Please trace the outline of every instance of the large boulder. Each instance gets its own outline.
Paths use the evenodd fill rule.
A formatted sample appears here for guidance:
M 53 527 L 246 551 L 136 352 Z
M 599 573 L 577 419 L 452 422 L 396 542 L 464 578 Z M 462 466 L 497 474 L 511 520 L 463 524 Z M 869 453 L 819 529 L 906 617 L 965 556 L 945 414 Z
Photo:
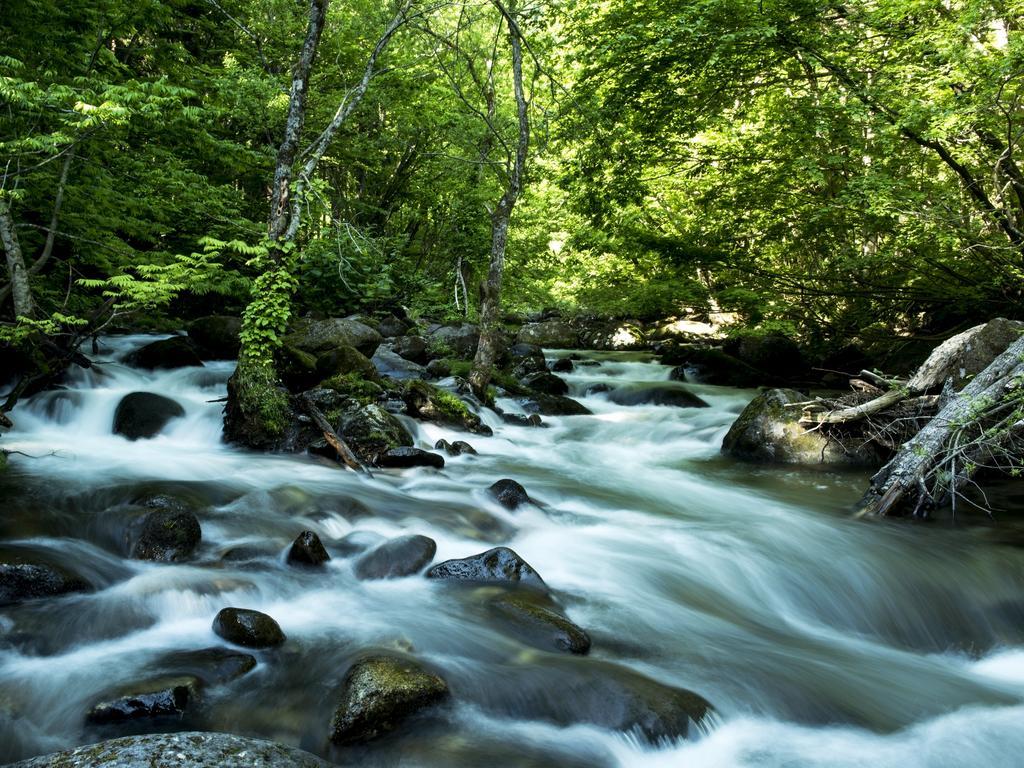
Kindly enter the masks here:
M 515 590 L 496 597 L 489 601 L 488 605 L 497 622 L 509 633 L 525 643 L 547 650 L 553 649 L 578 655 L 587 655 L 591 646 L 591 640 L 587 633 L 561 613 L 551 599 L 533 591 Z
M 913 392 L 923 392 L 939 390 L 950 379 L 955 390 L 959 390 L 972 378 L 983 370 L 1024 332 L 1024 322 L 997 318 L 984 324 L 979 325 L 950 338 L 937 347 L 911 378 L 907 386 Z
M 567 395 L 569 390 L 568 384 L 560 377 L 546 370 L 527 375 L 520 382 L 523 386 L 540 393 L 551 395 L 562 396 Z
M 114 433 L 122 435 L 130 440 L 145 439 L 151 438 L 160 432 L 172 419 L 184 417 L 185 411 L 182 406 L 170 398 L 150 392 L 133 392 L 123 397 L 115 411 L 112 428 Z
M 228 641 L 245 647 L 261 649 L 278 646 L 285 642 L 286 636 L 276 621 L 268 615 L 254 610 L 227 607 L 218 612 L 213 623 L 213 629 L 216 634 Z
M 882 459 L 873 446 L 862 439 L 845 441 L 834 435 L 825 434 L 821 431 L 807 431 L 798 422 L 801 412 L 800 408 L 785 408 L 789 404 L 803 402 L 808 399 L 806 395 L 792 389 L 773 389 L 762 393 L 749 403 L 734 423 L 723 440 L 722 453 L 747 461 L 817 465 L 878 466 Z
M 330 764 L 304 751 L 271 742 L 221 733 L 192 732 L 122 737 L 20 762 L 8 768 L 99 768 L 192 768 L 334 768 Z
M 535 344 L 523 343 L 517 343 L 509 347 L 507 351 L 512 363 L 512 372 L 515 377 L 521 378 L 534 373 L 547 371 L 546 360 L 542 348 Z
M 196 704 L 201 692 L 202 682 L 196 676 L 183 675 L 175 677 L 154 679 L 130 685 L 108 694 L 91 706 L 86 716 L 86 722 L 91 725 L 103 725 L 159 718 L 172 718 L 179 719 Z
M 546 591 L 547 587 L 540 575 L 514 551 L 506 547 L 497 547 L 482 553 L 465 558 L 448 560 L 431 567 L 426 574 L 427 578 L 476 583 L 486 583 L 521 586 Z
M 477 326 L 469 323 L 456 326 L 442 326 L 432 331 L 428 343 L 434 353 L 440 357 L 454 357 L 462 359 L 470 359 L 475 355 L 479 338 L 479 331 Z
M 355 348 L 344 343 L 322 353 L 316 359 L 315 367 L 317 375 L 321 380 L 337 376 L 347 376 L 352 375 L 366 380 L 375 381 L 379 378 L 375 363 Z
M 556 395 L 537 392 L 528 397 L 521 397 L 516 399 L 525 412 L 531 416 L 535 415 L 556 416 L 587 415 L 592 413 L 587 407 L 575 400 L 563 395 Z
M 377 373 L 390 378 L 399 380 L 422 379 L 426 373 L 426 369 L 421 365 L 403 357 L 382 345 L 375 353 L 372 358 L 372 363 Z
M 19 603 L 27 600 L 57 596 L 90 590 L 90 586 L 86 580 L 55 562 L 52 558 L 29 549 L 4 547 L 0 552 L 0 606 Z
M 170 338 L 159 340 L 146 345 L 130 353 L 125 359 L 125 363 L 131 366 L 150 370 L 161 369 L 172 369 L 184 367 L 203 366 L 196 343 L 184 336 L 175 336 Z
M 421 365 L 427 364 L 430 358 L 427 341 L 421 336 L 404 336 L 394 340 L 392 344 L 392 351 L 396 354 L 405 359 Z
M 201 358 L 219 360 L 234 359 L 238 356 L 242 323 L 241 319 L 233 316 L 214 315 L 200 318 L 192 322 L 188 330 L 189 338 L 195 343 Z
M 516 339 L 518 343 L 535 345 L 541 347 L 565 349 L 570 348 L 576 348 L 579 344 L 579 333 L 568 323 L 559 319 L 525 324 L 519 331 Z
M 189 510 L 170 508 L 155 510 L 136 520 L 129 528 L 127 536 L 131 558 L 166 563 L 183 561 L 189 558 L 201 542 L 201 527 L 196 515 Z
M 413 438 L 396 417 L 376 404 L 368 404 L 342 415 L 339 433 L 363 463 L 375 464 L 379 457 L 391 449 L 413 445 Z
M 588 349 L 605 350 L 633 350 L 645 347 L 648 339 L 637 322 L 600 322 L 584 325 L 580 332 L 580 346 Z
M 387 313 L 377 322 L 377 330 L 385 337 L 401 337 L 409 331 L 409 324 L 391 313 Z
M 418 573 L 432 560 L 436 552 L 436 542 L 428 537 L 420 535 L 407 535 L 388 540 L 363 555 L 357 562 L 354 569 L 357 576 L 364 580 L 400 578 Z
M 654 405 L 671 406 L 683 408 L 702 408 L 709 407 L 708 403 L 697 395 L 678 386 L 658 384 L 654 385 L 617 388 L 609 393 L 608 398 L 611 402 L 621 405 Z
M 448 695 L 448 687 L 444 679 L 432 673 L 415 661 L 388 655 L 379 655 L 360 660 L 350 668 L 343 683 L 339 703 L 331 723 L 331 741 L 343 745 L 366 742 L 397 729 L 408 718 L 444 700 Z
M 300 319 L 293 322 L 285 343 L 316 355 L 341 346 L 353 347 L 366 356 L 371 356 L 382 341 L 382 335 L 371 327 L 355 319 L 349 318 L 330 318 L 322 320 Z

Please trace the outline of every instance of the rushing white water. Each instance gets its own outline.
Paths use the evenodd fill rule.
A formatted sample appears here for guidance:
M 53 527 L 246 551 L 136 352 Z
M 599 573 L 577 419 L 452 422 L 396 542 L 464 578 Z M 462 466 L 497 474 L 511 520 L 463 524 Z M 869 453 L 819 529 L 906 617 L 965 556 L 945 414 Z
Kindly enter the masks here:
M 281 652 L 261 655 L 256 671 L 206 695 L 201 727 L 274 738 L 341 759 L 346 755 L 324 751 L 333 696 L 350 660 L 368 648 L 408 648 L 447 676 L 455 700 L 434 722 L 356 753 L 362 765 L 402 765 L 843 766 L 1016 766 L 1024 749 L 1024 554 L 968 530 L 863 523 L 845 515 L 866 479 L 861 475 L 738 465 L 719 456 L 722 436 L 751 393 L 685 385 L 711 403 L 706 409 L 616 404 L 594 385 L 622 388 L 669 386 L 668 369 L 639 354 L 584 353 L 601 365 L 579 366 L 565 378 L 594 415 L 545 419 L 547 429 L 509 426 L 487 413 L 494 437 L 467 436 L 438 426 L 410 423 L 422 448 L 441 438 L 470 440 L 480 455 L 449 458 L 444 470 L 381 471 L 369 480 L 315 458 L 245 453 L 220 443 L 221 403 L 232 362 L 155 373 L 135 370 L 117 362 L 151 336 L 105 339 L 98 369 L 72 372 L 68 390 L 39 395 L 15 410 L 17 428 L 2 439 L 13 454 L 0 526 L 3 543 L 47 551 L 97 585 L 95 592 L 0 609 L 0 762 L 102 738 L 82 725 L 85 711 L 105 690 L 144 677 L 163 653 L 218 645 L 210 624 L 218 609 L 233 604 L 272 614 L 289 637 Z M 512 547 L 544 576 L 572 620 L 590 631 L 594 650 L 584 659 L 528 648 L 491 625 L 468 590 L 454 590 L 419 577 L 364 583 L 353 576 L 352 559 L 335 555 L 324 572 L 299 571 L 284 565 L 286 547 L 303 528 L 318 532 L 330 548 L 352 531 L 426 534 L 438 542 L 437 560 L 466 556 L 500 544 Z M 697 739 L 657 745 L 593 725 L 578 714 L 604 705 L 588 699 L 589 682 L 608 673 L 609 665 L 702 694 L 718 711 Z M 118 548 L 124 508 L 142 489 L 184 492 L 200 500 L 204 543 L 192 564 L 160 565 L 126 559 Z M 110 432 L 115 407 L 131 391 L 151 391 L 173 398 L 187 411 L 154 439 L 131 442 Z M 488 499 L 483 489 L 504 476 L 519 480 L 540 504 L 509 512 Z M 255 557 L 240 562 L 222 556 L 239 547 L 255 547 Z

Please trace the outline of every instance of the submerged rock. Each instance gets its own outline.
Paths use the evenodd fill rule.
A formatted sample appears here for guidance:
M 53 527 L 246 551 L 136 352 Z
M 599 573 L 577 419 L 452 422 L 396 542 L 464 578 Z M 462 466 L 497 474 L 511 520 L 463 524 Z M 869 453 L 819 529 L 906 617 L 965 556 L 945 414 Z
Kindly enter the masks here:
M 228 360 L 237 358 L 240 347 L 240 337 L 242 322 L 240 318 L 229 316 L 214 315 L 196 319 L 189 327 L 188 333 L 189 337 L 196 345 L 201 356 L 205 359 Z
M 567 383 L 559 377 L 545 370 L 528 375 L 521 380 L 522 385 L 527 387 L 537 392 L 550 395 L 566 395 L 569 390 Z
M 197 677 L 205 684 L 209 685 L 227 683 L 246 674 L 256 667 L 257 661 L 254 656 L 224 647 L 211 647 L 197 650 L 172 652 L 160 658 L 154 666 L 164 669 L 173 674 L 185 674 Z
M 523 504 L 530 503 L 531 500 L 524 487 L 514 480 L 505 478 L 495 482 L 487 490 L 489 495 L 493 498 L 506 509 L 513 510 Z
M 130 353 L 125 359 L 125 363 L 133 367 L 152 370 L 159 369 L 172 369 L 184 367 L 203 366 L 196 344 L 187 337 L 175 336 L 170 338 L 159 340 L 146 345 Z
M 53 562 L 47 557 L 33 551 L 6 547 L 0 550 L 0 606 L 18 603 L 28 600 L 63 595 L 71 593 L 87 591 L 91 588 L 87 581 L 76 574 Z
M 444 450 L 450 456 L 458 456 L 466 454 L 471 455 L 477 455 L 478 452 L 467 442 L 462 440 L 458 440 L 451 443 L 444 439 L 439 439 L 433 447 L 437 450 Z
M 643 387 L 618 388 L 610 393 L 608 399 L 612 402 L 622 405 L 655 405 L 672 406 L 682 408 L 704 408 L 709 407 L 708 403 L 698 396 L 684 389 L 670 386 L 649 386 Z
M 448 695 L 448 687 L 444 679 L 428 671 L 417 662 L 393 656 L 377 655 L 358 661 L 349 670 L 343 683 L 339 704 L 332 719 L 330 739 L 337 744 L 350 744 L 366 742 L 395 730 L 410 717 L 444 700 Z
M 723 441 L 722 452 L 733 457 L 749 461 L 815 465 L 819 464 L 861 466 L 878 466 L 882 459 L 875 448 L 862 439 L 845 442 L 820 431 L 807 431 L 798 423 L 800 408 L 784 408 L 787 404 L 807 401 L 807 397 L 798 391 L 787 389 L 773 389 L 763 393 L 750 402 L 730 428 Z
M 529 397 L 517 399 L 521 406 L 529 415 L 539 414 L 550 416 L 588 415 L 592 413 L 588 408 L 577 401 L 566 396 L 537 393 Z
M 440 470 L 445 465 L 444 458 L 438 454 L 429 452 L 418 448 L 406 446 L 388 449 L 378 456 L 376 464 L 381 467 L 391 468 L 432 467 Z
M 331 559 L 318 535 L 314 532 L 306 530 L 300 533 L 291 546 L 287 556 L 287 562 L 292 565 L 309 566 L 319 566 Z
M 120 434 L 131 440 L 150 438 L 159 433 L 172 419 L 185 417 L 185 409 L 172 399 L 151 392 L 133 392 L 123 397 L 115 411 L 112 430 L 116 434 Z
M 489 603 L 490 610 L 512 634 L 526 643 L 545 649 L 553 649 L 579 655 L 587 655 L 591 646 L 590 637 L 584 630 L 565 617 L 550 600 L 539 596 L 537 592 L 517 590 L 494 598 Z
M 221 610 L 214 619 L 213 629 L 216 634 L 232 643 L 251 648 L 265 648 L 279 646 L 285 642 L 286 637 L 278 624 L 272 617 L 254 610 L 234 608 L 229 607 Z
M 511 359 L 513 375 L 519 378 L 535 373 L 547 370 L 545 357 L 542 348 L 534 344 L 518 343 L 509 348 L 508 353 Z
M 272 742 L 241 737 L 229 734 L 200 732 L 186 732 L 123 737 L 31 759 L 14 764 L 11 768 L 149 768 L 334 768 L 330 764 L 307 752 Z
M 92 705 L 86 716 L 86 722 L 91 725 L 103 725 L 138 720 L 165 717 L 181 717 L 199 699 L 202 683 L 196 676 L 184 675 L 175 677 L 151 680 L 123 688 Z
M 147 514 L 129 527 L 130 556 L 135 559 L 159 562 L 179 562 L 191 556 L 201 541 L 201 528 L 197 516 L 188 510 L 170 508 L 156 510 Z
M 561 358 L 553 362 L 550 368 L 551 371 L 556 373 L 561 372 L 567 373 L 573 371 L 575 367 L 574 361 L 569 358 Z
M 427 578 L 482 583 L 514 584 L 546 591 L 547 586 L 539 574 L 514 551 L 506 547 L 497 547 L 482 553 L 465 558 L 448 560 L 438 564 L 429 569 L 426 574 Z
M 386 541 L 362 556 L 357 562 L 354 569 L 357 576 L 364 580 L 399 578 L 418 573 L 432 560 L 436 552 L 436 542 L 431 538 L 420 535 L 407 535 Z

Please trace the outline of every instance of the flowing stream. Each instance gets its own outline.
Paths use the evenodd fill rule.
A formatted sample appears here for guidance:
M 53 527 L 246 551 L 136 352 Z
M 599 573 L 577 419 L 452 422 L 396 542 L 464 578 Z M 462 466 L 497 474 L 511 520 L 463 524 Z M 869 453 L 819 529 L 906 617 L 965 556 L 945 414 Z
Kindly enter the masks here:
M 224 644 L 211 630 L 212 618 L 225 605 L 253 608 L 274 616 L 289 638 L 281 650 L 259 653 L 255 671 L 205 693 L 197 727 L 275 739 L 358 765 L 486 766 L 1020 766 L 1024 745 L 1024 550 L 993 541 L 989 530 L 854 521 L 847 514 L 867 475 L 742 465 L 719 456 L 722 437 L 752 392 L 685 384 L 711 404 L 703 409 L 614 404 L 596 383 L 615 389 L 668 384 L 668 369 L 644 354 L 584 352 L 592 364 L 564 376 L 593 416 L 546 417 L 547 428 L 511 426 L 486 413 L 495 436 L 485 438 L 409 421 L 419 446 L 430 448 L 438 438 L 469 440 L 480 454 L 448 458 L 446 468 L 378 471 L 371 480 L 312 457 L 252 454 L 221 444 L 221 402 L 232 361 L 156 373 L 134 370 L 117 361 L 153 336 L 105 338 L 94 370 L 73 370 L 67 390 L 40 394 L 15 410 L 16 429 L 2 438 L 3 448 L 18 451 L 0 485 L 0 546 L 44 551 L 95 584 L 95 591 L 0 608 L 0 763 L 109 737 L 84 725 L 85 712 L 106 690 L 140 679 L 166 653 Z M 473 592 L 419 577 L 361 582 L 338 550 L 322 572 L 289 568 L 283 556 L 302 529 L 315 530 L 330 550 L 354 530 L 388 536 L 420 532 L 438 541 L 436 562 L 506 544 L 542 574 L 570 618 L 591 633 L 591 655 L 578 657 L 530 648 L 493 625 L 479 609 Z M 453 702 L 409 729 L 365 748 L 331 751 L 326 739 L 339 684 L 351 659 L 371 648 L 408 650 L 447 677 Z M 593 681 L 620 673 L 697 691 L 718 713 L 687 741 L 655 743 L 594 725 L 583 713 L 616 706 Z M 198 503 L 203 542 L 192 562 L 164 565 L 127 559 L 119 541 L 131 499 L 152 491 L 183 493 Z M 114 409 L 123 394 L 141 390 L 165 394 L 187 411 L 154 439 L 131 442 L 110 432 Z M 490 500 L 483 490 L 505 476 L 520 481 L 539 504 L 510 512 Z

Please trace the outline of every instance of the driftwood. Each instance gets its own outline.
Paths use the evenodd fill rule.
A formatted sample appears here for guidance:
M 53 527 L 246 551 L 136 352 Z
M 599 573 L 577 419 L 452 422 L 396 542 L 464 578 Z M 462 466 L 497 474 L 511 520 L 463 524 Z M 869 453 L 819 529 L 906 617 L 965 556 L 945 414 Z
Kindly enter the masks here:
M 970 481 L 981 456 L 998 448 L 998 442 L 1009 438 L 1022 429 L 1018 414 L 1019 403 L 1006 398 L 1019 386 L 1024 375 L 1024 335 L 1011 344 L 961 391 L 951 396 L 949 386 L 940 397 L 940 402 L 946 401 L 939 413 L 912 438 L 903 444 L 894 458 L 871 479 L 869 490 L 859 503 L 858 514 L 893 515 L 913 504 L 912 515 L 923 516 L 929 507 L 939 504 L 953 496 Z
M 884 410 L 907 398 L 908 394 L 906 390 L 898 389 L 893 389 L 871 400 L 856 406 L 822 412 L 812 412 L 806 409 L 800 420 L 800 424 L 841 424 L 861 420 L 873 414 Z
M 355 471 L 370 475 L 368 471 L 341 437 L 335 431 L 323 413 L 318 407 L 307 398 L 302 398 L 304 407 L 317 426 L 322 432 L 325 439 L 335 450 L 343 463 Z

